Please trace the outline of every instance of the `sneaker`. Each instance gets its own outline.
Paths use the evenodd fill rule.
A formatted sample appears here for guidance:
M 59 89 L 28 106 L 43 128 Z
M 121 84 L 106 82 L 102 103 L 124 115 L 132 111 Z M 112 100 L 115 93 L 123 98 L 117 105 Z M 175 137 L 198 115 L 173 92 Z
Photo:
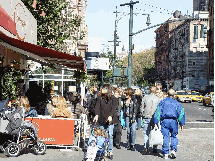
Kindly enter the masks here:
M 135 151 L 135 149 L 134 145 L 131 145 L 131 151 Z
M 176 158 L 176 154 L 174 150 L 171 150 L 171 154 L 170 155 L 172 159 L 175 159 Z
M 116 147 L 117 149 L 121 149 L 121 146 L 118 144 L 116 144 Z
M 148 148 L 145 148 L 142 153 L 142 155 L 146 155 L 148 152 Z
M 153 149 L 153 153 L 158 153 L 157 150 L 158 149 Z
M 127 148 L 127 150 L 131 150 L 131 146 L 129 145 L 125 148 Z
M 168 154 L 164 154 L 163 157 L 164 159 L 168 159 Z

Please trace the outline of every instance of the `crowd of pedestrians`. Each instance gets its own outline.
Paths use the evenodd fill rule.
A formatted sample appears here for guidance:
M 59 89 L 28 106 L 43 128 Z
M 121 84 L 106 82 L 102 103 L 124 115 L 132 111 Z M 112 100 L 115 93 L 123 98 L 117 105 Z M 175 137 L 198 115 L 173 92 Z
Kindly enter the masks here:
M 165 159 L 167 159 L 169 154 L 169 140 L 171 136 L 170 155 L 172 158 L 176 158 L 177 147 L 178 141 L 177 137 L 178 131 L 178 122 L 182 130 L 185 123 L 185 116 L 184 109 L 179 102 L 174 99 L 175 90 L 171 89 L 166 93 L 162 91 L 162 87 L 159 83 L 157 86 L 152 86 L 150 90 L 150 94 L 145 96 L 140 89 L 127 88 L 123 90 L 109 84 L 104 84 L 100 90 L 94 86 L 89 89 L 88 93 L 84 97 L 84 107 L 87 111 L 88 118 L 88 122 L 91 126 L 93 132 L 93 127 L 96 123 L 98 127 L 92 137 L 96 137 L 102 132 L 106 131 L 107 133 L 109 143 L 107 149 L 106 157 L 112 160 L 114 157 L 113 147 L 115 146 L 117 149 L 121 149 L 121 143 L 122 129 L 127 130 L 127 150 L 135 151 L 136 130 L 143 128 L 143 143 L 144 149 L 142 153 L 145 156 L 149 151 L 149 136 L 153 128 L 160 129 L 163 136 L 162 152 Z M 76 112 L 76 106 L 80 104 L 81 100 L 81 95 L 72 94 L 69 97 L 70 102 L 74 105 L 74 112 L 69 108 L 66 99 L 62 96 L 54 96 L 51 98 L 51 102 L 46 105 L 44 114 L 52 117 L 53 118 L 74 118 L 73 114 Z M 22 96 L 17 99 L 18 103 L 18 107 L 22 107 L 24 112 L 25 116 L 38 117 L 37 110 L 29 105 L 28 97 Z M 157 153 L 157 146 L 153 144 L 153 153 Z M 106 135 L 103 132 L 102 136 Z
M 144 95 L 141 90 L 137 89 L 128 88 L 124 90 L 115 86 L 111 86 L 108 84 L 104 84 L 100 91 L 95 87 L 90 87 L 90 94 L 86 96 L 87 100 L 85 104 L 85 108 L 89 109 L 89 123 L 92 127 L 96 123 L 100 129 L 108 132 L 108 136 L 109 142 L 107 150 L 107 157 L 112 160 L 114 156 L 113 147 L 114 145 L 117 149 L 121 149 L 121 144 L 122 129 L 127 130 L 127 150 L 135 151 L 136 130 L 143 128 L 143 141 L 144 149 L 141 155 L 146 155 L 149 151 L 149 136 L 151 132 L 154 128 L 160 129 L 163 136 L 163 142 L 162 149 L 163 157 L 167 160 L 169 153 L 169 140 L 171 136 L 170 155 L 171 158 L 175 158 L 176 156 L 178 140 L 177 141 L 178 127 L 178 122 L 182 130 L 185 123 L 185 115 L 184 110 L 180 103 L 174 99 L 175 90 L 171 89 L 166 93 L 162 91 L 162 87 L 159 83 L 157 86 L 152 86 L 150 90 L 150 94 L 145 96 Z M 153 145 L 153 153 L 157 153 L 157 145 Z M 122 122 L 125 122 L 125 128 L 123 128 Z

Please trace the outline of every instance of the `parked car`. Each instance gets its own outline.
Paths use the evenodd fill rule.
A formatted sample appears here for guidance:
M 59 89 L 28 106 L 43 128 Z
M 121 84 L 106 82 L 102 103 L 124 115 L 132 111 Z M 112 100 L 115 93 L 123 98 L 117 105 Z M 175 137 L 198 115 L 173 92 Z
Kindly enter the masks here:
M 186 102 L 191 103 L 192 100 L 191 99 L 188 94 L 189 93 L 187 93 L 184 91 L 176 91 L 175 98 L 177 100 L 180 102 Z
M 189 94 L 189 98 L 190 97 L 192 101 L 202 102 L 203 96 L 199 94 L 201 93 L 194 91 L 193 91 Z
M 214 94 L 212 94 L 211 103 L 212 106 L 214 106 Z
M 209 92 L 211 93 L 207 93 L 203 98 L 203 104 L 204 106 L 209 105 L 211 105 L 211 100 L 213 96 L 214 98 L 214 92 Z

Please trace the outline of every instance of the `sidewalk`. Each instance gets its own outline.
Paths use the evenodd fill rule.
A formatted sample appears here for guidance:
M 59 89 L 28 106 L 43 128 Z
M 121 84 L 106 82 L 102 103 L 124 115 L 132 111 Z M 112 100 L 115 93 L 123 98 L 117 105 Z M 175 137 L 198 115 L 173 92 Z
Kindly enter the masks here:
M 178 138 L 179 140 L 177 156 L 175 160 L 179 161 L 184 160 L 206 161 L 210 161 L 214 160 L 214 129 L 185 129 L 182 131 L 179 130 Z M 5 157 L 3 153 L 0 153 L 0 160 L 9 161 L 18 161 L 16 160 L 24 161 L 33 160 L 31 161 L 38 160 L 42 160 L 51 161 L 56 160 L 69 161 L 73 160 L 74 161 L 82 161 L 84 154 L 81 150 L 77 151 L 74 150 L 64 151 L 57 149 L 49 148 L 51 149 L 47 149 L 47 153 L 45 155 L 39 156 L 33 154 L 29 152 L 26 152 L 18 157 L 14 158 L 9 158 Z M 147 161 L 151 160 L 156 161 L 164 160 L 160 154 L 156 154 L 150 153 L 143 156 L 141 153 L 143 149 L 143 142 L 142 129 L 137 131 L 136 147 L 136 151 L 130 151 L 126 150 L 126 130 L 123 130 L 122 143 L 121 142 L 122 149 L 118 149 L 114 148 L 114 158 L 112 161 L 124 160 L 129 161 Z M 161 153 L 161 146 L 158 146 L 158 152 Z M 152 149 L 149 150 L 152 152 Z

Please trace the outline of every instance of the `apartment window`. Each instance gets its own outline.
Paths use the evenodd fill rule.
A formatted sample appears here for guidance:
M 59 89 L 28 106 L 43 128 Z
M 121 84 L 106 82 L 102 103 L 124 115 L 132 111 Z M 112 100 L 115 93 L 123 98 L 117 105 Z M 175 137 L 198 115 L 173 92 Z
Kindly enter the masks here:
M 193 64 L 194 67 L 196 64 L 196 62 L 194 60 L 192 64 Z

